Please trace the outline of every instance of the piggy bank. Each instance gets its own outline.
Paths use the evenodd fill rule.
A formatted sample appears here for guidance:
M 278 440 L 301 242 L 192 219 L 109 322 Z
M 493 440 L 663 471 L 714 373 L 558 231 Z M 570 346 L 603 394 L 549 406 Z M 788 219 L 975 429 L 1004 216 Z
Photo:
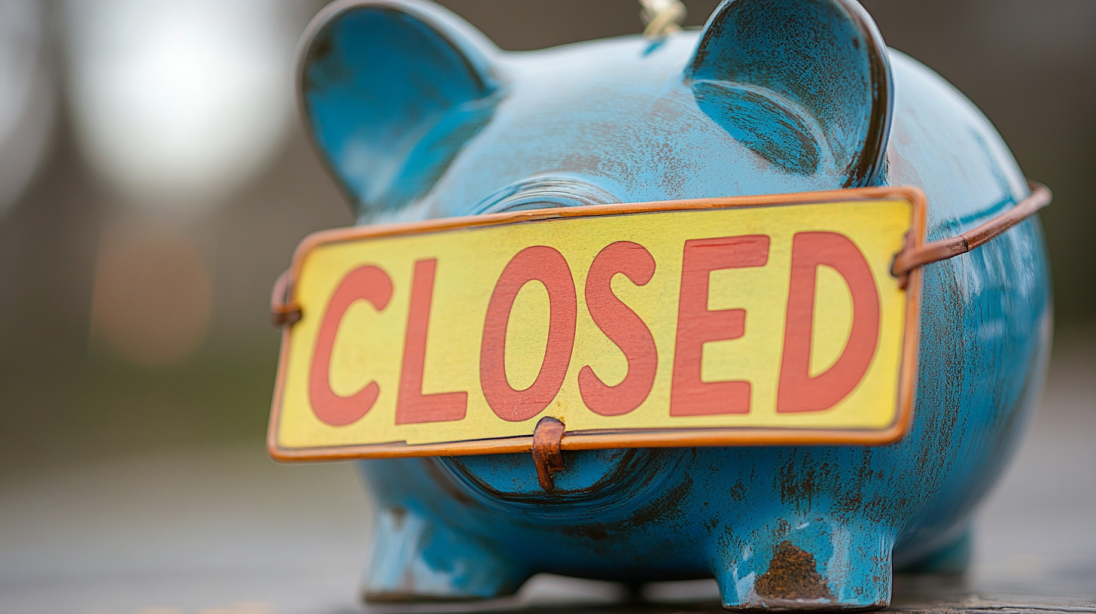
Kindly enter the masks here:
M 726 0 L 701 30 L 593 41 L 534 52 L 504 53 L 468 24 L 440 7 L 413 0 L 361 0 L 332 4 L 309 26 L 299 59 L 301 107 L 315 145 L 353 205 L 360 226 L 548 208 L 809 192 L 908 185 L 925 193 L 927 240 L 955 238 L 1011 210 L 1030 197 L 1029 185 L 997 132 L 970 102 L 934 72 L 884 44 L 870 16 L 853 0 Z M 969 253 L 923 265 L 913 420 L 902 438 L 886 445 L 751 445 L 638 447 L 563 451 L 549 490 L 528 453 L 361 460 L 360 469 L 376 503 L 373 551 L 362 591 L 369 603 L 486 599 L 514 594 L 531 575 L 543 572 L 641 585 L 646 582 L 715 577 L 725 608 L 881 608 L 889 604 L 894 571 L 962 571 L 969 560 L 971 513 L 1000 474 L 1033 412 L 1043 383 L 1051 319 L 1047 261 L 1039 221 L 1029 217 Z

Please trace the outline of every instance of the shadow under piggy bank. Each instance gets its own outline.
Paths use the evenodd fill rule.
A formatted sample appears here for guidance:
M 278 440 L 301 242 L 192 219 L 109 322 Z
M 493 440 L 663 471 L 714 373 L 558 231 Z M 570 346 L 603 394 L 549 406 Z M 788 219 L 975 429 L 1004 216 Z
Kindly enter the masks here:
M 926 193 L 928 240 L 955 236 L 1014 206 L 1029 194 L 1025 179 L 996 131 L 971 103 L 933 72 L 899 52 L 887 49 L 869 15 L 852 0 L 726 1 L 703 28 L 653 39 L 632 36 L 524 53 L 501 52 L 469 25 L 439 7 L 415 1 L 338 2 L 322 12 L 309 29 L 300 60 L 301 103 L 317 147 L 357 208 L 359 223 L 417 220 L 529 208 L 802 192 L 866 186 L 913 185 Z M 1030 218 L 974 252 L 924 267 L 916 402 L 911 430 L 898 443 L 882 446 L 765 446 L 568 451 L 552 491 L 543 490 L 528 454 L 361 461 L 361 469 L 377 501 L 374 553 L 363 584 L 367 602 L 481 599 L 513 594 L 533 573 L 546 572 L 630 583 L 716 576 L 726 608 L 880 608 L 889 603 L 893 570 L 961 571 L 968 562 L 970 512 L 998 477 L 1034 409 L 1043 381 L 1050 328 L 1050 291 L 1043 239 L 1038 220 Z

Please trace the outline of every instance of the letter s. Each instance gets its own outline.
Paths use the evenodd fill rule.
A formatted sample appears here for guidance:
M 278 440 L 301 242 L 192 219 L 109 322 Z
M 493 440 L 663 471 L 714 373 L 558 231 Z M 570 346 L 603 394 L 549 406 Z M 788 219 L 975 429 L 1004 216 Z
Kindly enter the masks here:
M 617 385 L 609 386 L 600 379 L 589 365 L 583 366 L 578 377 L 580 393 L 584 402 L 594 413 L 605 416 L 614 416 L 626 414 L 638 408 L 648 396 L 653 386 L 658 364 L 657 350 L 650 330 L 639 316 L 613 293 L 611 284 L 615 274 L 622 274 L 637 286 L 645 286 L 654 275 L 656 263 L 649 251 L 637 243 L 626 241 L 618 241 L 602 249 L 591 264 L 585 286 L 585 298 L 590 315 L 601 331 L 624 353 L 628 366 L 627 376 Z

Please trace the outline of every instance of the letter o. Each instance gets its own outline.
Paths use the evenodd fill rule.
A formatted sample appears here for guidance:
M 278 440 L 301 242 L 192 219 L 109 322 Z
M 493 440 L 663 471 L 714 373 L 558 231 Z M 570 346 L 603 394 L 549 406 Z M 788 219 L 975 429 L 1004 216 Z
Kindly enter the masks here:
M 487 402 L 496 415 L 505 420 L 515 422 L 528 420 L 543 411 L 556 397 L 565 379 L 571 359 L 576 331 L 577 301 L 573 278 L 567 262 L 558 250 L 546 246 L 532 246 L 524 249 L 512 258 L 498 279 L 488 306 L 481 345 L 480 368 L 481 386 Z M 505 347 L 508 323 L 513 304 L 521 288 L 530 281 L 539 281 L 545 286 L 549 298 L 550 312 L 548 339 L 540 370 L 533 384 L 524 390 L 515 390 L 507 380 L 505 368 Z

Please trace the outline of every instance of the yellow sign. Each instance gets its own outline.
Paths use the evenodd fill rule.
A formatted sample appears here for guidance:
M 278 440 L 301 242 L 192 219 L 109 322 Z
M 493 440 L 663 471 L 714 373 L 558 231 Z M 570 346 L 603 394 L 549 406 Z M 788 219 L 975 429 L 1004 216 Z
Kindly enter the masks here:
M 292 298 L 302 311 L 300 320 L 286 328 L 269 435 L 270 453 L 281 460 L 491 453 L 529 450 L 536 421 L 548 415 L 565 423 L 564 449 L 663 446 L 891 442 L 905 434 L 911 410 L 918 328 L 917 271 L 906 289 L 890 271 L 895 254 L 923 239 L 923 195 L 909 188 L 871 188 L 810 194 L 556 209 L 334 231 L 312 235 L 298 250 L 292 271 Z

